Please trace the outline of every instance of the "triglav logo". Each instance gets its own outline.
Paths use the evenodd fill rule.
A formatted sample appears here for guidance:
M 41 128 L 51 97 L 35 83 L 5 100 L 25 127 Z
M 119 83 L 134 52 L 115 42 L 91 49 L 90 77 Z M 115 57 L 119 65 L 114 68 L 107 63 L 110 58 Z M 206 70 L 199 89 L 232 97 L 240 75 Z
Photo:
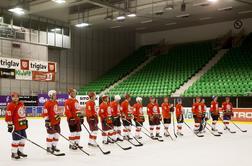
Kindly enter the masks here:
M 41 103 L 41 104 L 45 103 L 48 99 L 43 97 L 40 97 L 39 99 L 39 103 Z

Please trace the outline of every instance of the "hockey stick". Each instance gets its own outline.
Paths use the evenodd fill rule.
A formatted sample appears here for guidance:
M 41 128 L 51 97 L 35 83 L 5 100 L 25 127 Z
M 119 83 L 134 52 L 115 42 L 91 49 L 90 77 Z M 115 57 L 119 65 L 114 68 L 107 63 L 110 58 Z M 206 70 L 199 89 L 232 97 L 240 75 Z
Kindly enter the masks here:
M 73 143 L 71 143 L 71 142 L 68 138 L 61 134 L 62 133 L 57 132 L 59 135 L 71 144 L 76 147 L 81 151 L 87 155 L 90 156 L 90 154 L 88 153 L 78 146 L 77 146 Z
M 184 123 L 194 134 L 198 137 L 204 137 L 204 135 L 200 135 L 196 134 L 190 126 L 184 121 Z
M 219 117 L 224 125 L 230 133 L 234 134 L 235 133 L 237 132 L 235 131 L 231 131 L 230 128 L 226 127 L 228 126 L 226 125 L 221 117 Z
M 95 140 L 94 140 L 97 145 L 97 146 L 101 152 L 105 155 L 112 153 L 109 151 L 104 151 L 100 146 L 100 144 L 99 146 Z M 87 127 L 83 124 L 82 123 L 83 126 L 89 134 L 90 136 L 91 134 Z
M 29 139 L 24 137 L 16 132 L 13 133 L 17 135 L 23 139 L 24 139 L 36 146 L 42 149 L 50 154 L 54 155 L 55 156 L 65 156 L 65 153 L 61 153 L 55 154 L 52 152 L 48 152 L 47 149 L 36 143 Z
M 175 120 L 174 116 L 174 112 L 172 113 L 173 117 L 172 116 L 173 124 L 173 132 L 175 137 L 177 138 L 177 136 L 175 130 L 175 122 L 174 118 Z
M 139 147 L 139 146 L 143 146 L 143 144 L 138 141 L 135 137 L 133 137 L 138 143 L 139 144 L 135 144 L 129 140 L 125 140 L 127 141 L 134 146 Z M 107 126 L 115 132 L 116 132 L 110 125 L 106 124 Z M 124 125 L 125 129 L 128 129 L 125 127 Z M 121 134 L 118 135 L 123 136 Z
M 209 127 L 213 128 L 214 127 L 210 124 L 208 123 L 206 124 L 210 126 Z M 223 133 L 217 130 L 218 135 L 219 134 L 223 134 Z
M 235 123 L 231 120 L 230 120 L 234 126 L 235 126 L 242 132 L 247 132 L 247 130 L 243 130 Z
M 152 137 L 147 134 L 152 140 L 158 140 L 159 142 L 163 142 L 164 140 L 159 139 L 156 137 Z M 150 134 L 152 134 L 147 130 L 149 129 L 147 129 L 142 125 L 138 122 L 136 121 L 138 124 L 139 125 L 143 128 Z M 145 135 L 146 135 L 146 134 L 145 133 Z
M 137 138 L 133 136 L 134 140 L 136 140 L 136 142 L 140 144 L 140 146 L 144 145 L 139 141 L 138 140 Z M 122 126 L 126 129 L 127 129 L 124 125 Z M 133 124 L 132 123 L 132 125 L 133 125 Z M 120 135 L 121 135 L 121 134 L 120 133 Z
M 170 132 L 169 134 L 168 128 L 167 130 L 163 122 L 161 120 L 161 123 L 166 131 L 169 135 L 169 136 L 173 142 L 173 137 L 172 139 Z M 177 136 L 176 137 L 177 139 Z
M 131 146 L 127 147 L 126 148 L 121 146 L 121 145 L 116 142 L 114 143 L 119 147 L 124 150 L 128 150 L 132 148 Z M 98 128 L 102 133 L 105 133 L 102 129 Z M 109 135 L 108 138 L 110 138 L 112 141 L 112 139 Z
M 212 129 L 209 129 L 206 125 L 205 127 L 213 136 L 217 136 L 218 137 L 222 135 L 219 134 L 215 134 L 215 133 L 210 130 Z M 207 122 L 207 124 L 208 124 L 208 123 Z
M 151 139 L 154 140 L 159 140 L 157 138 L 153 138 L 149 135 L 143 131 L 141 129 L 141 132 Z M 134 127 L 138 127 L 136 125 L 132 124 Z M 142 127 L 141 124 L 140 126 Z

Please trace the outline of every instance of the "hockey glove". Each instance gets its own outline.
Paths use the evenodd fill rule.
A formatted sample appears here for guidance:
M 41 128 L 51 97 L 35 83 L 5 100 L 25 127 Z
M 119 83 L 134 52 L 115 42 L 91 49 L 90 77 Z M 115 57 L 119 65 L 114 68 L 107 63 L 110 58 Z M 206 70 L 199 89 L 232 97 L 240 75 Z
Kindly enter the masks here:
M 69 121 L 69 125 L 71 125 L 71 126 L 76 124 L 76 122 L 75 118 L 70 118 Z
M 50 120 L 45 120 L 45 126 L 47 129 L 51 128 L 51 124 Z
M 12 124 L 9 124 L 8 127 L 8 131 L 9 133 L 13 132 L 14 128 Z

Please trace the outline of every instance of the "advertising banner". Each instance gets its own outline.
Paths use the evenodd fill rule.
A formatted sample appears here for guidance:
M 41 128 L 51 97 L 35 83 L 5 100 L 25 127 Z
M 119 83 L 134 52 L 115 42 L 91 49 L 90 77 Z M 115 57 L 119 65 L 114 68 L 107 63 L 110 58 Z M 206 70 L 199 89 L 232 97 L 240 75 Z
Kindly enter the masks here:
M 48 94 L 38 94 L 38 106 L 44 106 L 44 103 L 48 100 L 49 100 Z M 67 98 L 68 100 L 68 94 L 57 94 L 57 99 L 59 106 L 64 106 L 64 103 Z
M 24 70 L 36 71 L 45 72 L 56 72 L 56 63 L 54 62 L 43 61 L 35 60 L 20 59 L 12 58 L 0 57 L 0 68 L 7 69 Z
M 76 98 L 79 102 L 80 106 L 82 106 L 82 108 L 89 99 L 89 96 L 87 95 L 77 95 Z M 97 94 L 96 98 L 95 103 L 98 108 L 99 105 L 99 97 Z
M 0 78 L 2 78 L 15 79 L 15 70 L 13 69 L 6 69 L 0 68 Z
M 32 74 L 32 80 L 35 81 L 41 81 L 50 82 L 54 82 L 55 80 L 55 73 L 43 72 L 33 71 Z
M 16 70 L 15 77 L 15 79 L 20 80 L 32 80 L 32 71 L 26 70 Z
M 8 102 L 12 101 L 11 100 L 11 97 L 9 96 L 0 96 L 0 106 L 6 106 Z

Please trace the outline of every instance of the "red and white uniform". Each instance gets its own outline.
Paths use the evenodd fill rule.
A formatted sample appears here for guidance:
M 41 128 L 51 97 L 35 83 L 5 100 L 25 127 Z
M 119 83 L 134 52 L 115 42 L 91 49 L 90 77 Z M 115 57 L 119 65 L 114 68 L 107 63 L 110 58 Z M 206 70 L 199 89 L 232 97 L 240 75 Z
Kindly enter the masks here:
M 164 103 L 166 102 L 162 103 L 161 108 L 162 106 L 162 115 L 164 119 L 171 119 L 171 115 L 170 108 L 171 107 L 169 103 L 167 102 L 168 103 Z
M 18 102 L 17 104 L 13 102 L 10 102 L 7 106 L 5 118 L 5 122 L 6 121 L 8 125 L 13 125 L 14 127 L 14 132 L 18 132 L 18 134 L 22 135 L 22 136 L 26 137 L 26 133 L 25 130 L 28 127 L 26 117 L 26 113 L 24 105 L 22 102 Z M 21 138 L 17 135 L 16 136 L 13 132 L 12 137 L 13 141 L 12 139 L 11 149 L 12 153 L 18 154 L 17 153 L 18 151 L 23 152 L 23 151 L 25 144 L 25 139 Z
M 232 115 L 233 117 L 233 106 L 231 102 L 223 102 L 222 105 L 223 117 L 223 121 L 226 127 L 227 126 L 229 125 L 229 120 L 230 122 Z
M 124 100 L 121 104 L 121 113 L 123 120 L 122 118 L 124 128 L 123 131 L 123 135 L 125 136 L 129 136 L 130 138 L 129 134 L 131 131 L 131 125 L 132 121 L 131 120 L 133 117 L 133 113 L 132 109 L 128 100 Z M 127 120 L 124 120 L 125 119 Z
M 183 112 L 183 108 L 182 104 L 178 104 L 180 103 L 176 104 L 176 108 L 175 106 L 176 112 L 177 126 L 177 133 L 181 133 L 182 127 L 183 121 L 184 123 Z
M 133 110 L 134 120 L 136 124 L 137 128 L 136 126 L 135 136 L 136 138 L 140 138 L 140 134 L 143 123 L 145 120 L 143 112 L 143 108 L 142 104 L 138 103 L 135 103 L 133 106 Z
M 120 119 L 121 115 L 121 107 L 119 103 L 115 101 L 111 101 L 113 102 L 109 102 L 111 103 L 109 104 L 111 109 L 113 120 L 113 124 L 115 132 L 113 134 L 114 140 L 117 140 L 118 138 L 121 139 L 121 120 L 120 122 L 121 118 Z
M 111 101 L 113 102 L 110 102 L 111 112 L 112 110 L 112 116 L 115 117 L 121 116 L 121 113 L 120 108 L 121 108 L 119 103 L 115 101 Z
M 215 101 L 212 101 L 211 103 L 210 110 L 211 114 L 216 115 L 220 114 L 219 113 L 219 103 Z
M 70 134 L 69 139 L 72 145 L 73 144 L 79 144 L 80 139 L 81 123 L 81 119 L 79 118 L 83 118 L 83 116 L 81 112 L 79 103 L 77 99 L 73 98 L 70 98 L 65 101 L 65 114 L 67 118 L 68 124 L 69 122 Z M 72 120 L 75 123 L 73 124 L 72 125 Z
M 90 100 L 86 102 L 86 106 L 85 111 L 90 130 L 91 132 L 89 136 L 89 143 L 95 145 L 96 145 L 95 139 L 96 141 L 98 128 L 97 126 L 98 124 L 98 118 L 95 106 L 95 102 L 92 100 Z
M 121 104 L 121 108 L 122 110 L 121 111 L 122 115 L 125 119 L 130 120 L 132 119 L 132 114 L 133 116 L 132 111 L 132 109 L 128 101 L 126 100 L 124 100 Z
M 10 124 L 14 125 L 14 131 L 18 131 L 23 130 L 27 128 L 26 119 L 26 114 L 24 104 L 21 102 L 19 102 L 16 104 L 12 102 L 11 102 L 7 105 L 7 109 L 5 117 L 5 121 L 9 124 Z M 23 124 L 25 125 L 22 125 Z
M 108 138 L 109 137 L 107 136 L 112 137 L 114 133 L 113 130 L 113 129 L 112 112 L 110 106 L 109 107 L 109 103 L 106 102 L 102 102 L 99 107 L 99 116 L 101 120 L 102 125 L 102 129 L 104 132 L 102 133 L 103 139 L 103 141 L 107 142 Z
M 149 122 L 151 135 L 153 135 L 154 129 L 156 126 L 156 134 L 159 134 L 160 130 L 160 124 L 161 116 L 159 107 L 158 103 L 149 103 L 147 106 L 147 113 L 149 118 Z
M 60 120 L 61 122 L 60 113 L 58 107 L 58 102 L 55 100 L 49 100 L 45 102 L 43 111 L 42 116 L 43 116 L 45 120 L 50 122 L 50 128 L 47 128 L 47 131 L 48 135 L 46 140 L 47 142 L 47 147 L 51 148 L 49 147 L 55 146 L 56 148 L 59 139 L 59 135 L 58 134 L 60 131 Z

